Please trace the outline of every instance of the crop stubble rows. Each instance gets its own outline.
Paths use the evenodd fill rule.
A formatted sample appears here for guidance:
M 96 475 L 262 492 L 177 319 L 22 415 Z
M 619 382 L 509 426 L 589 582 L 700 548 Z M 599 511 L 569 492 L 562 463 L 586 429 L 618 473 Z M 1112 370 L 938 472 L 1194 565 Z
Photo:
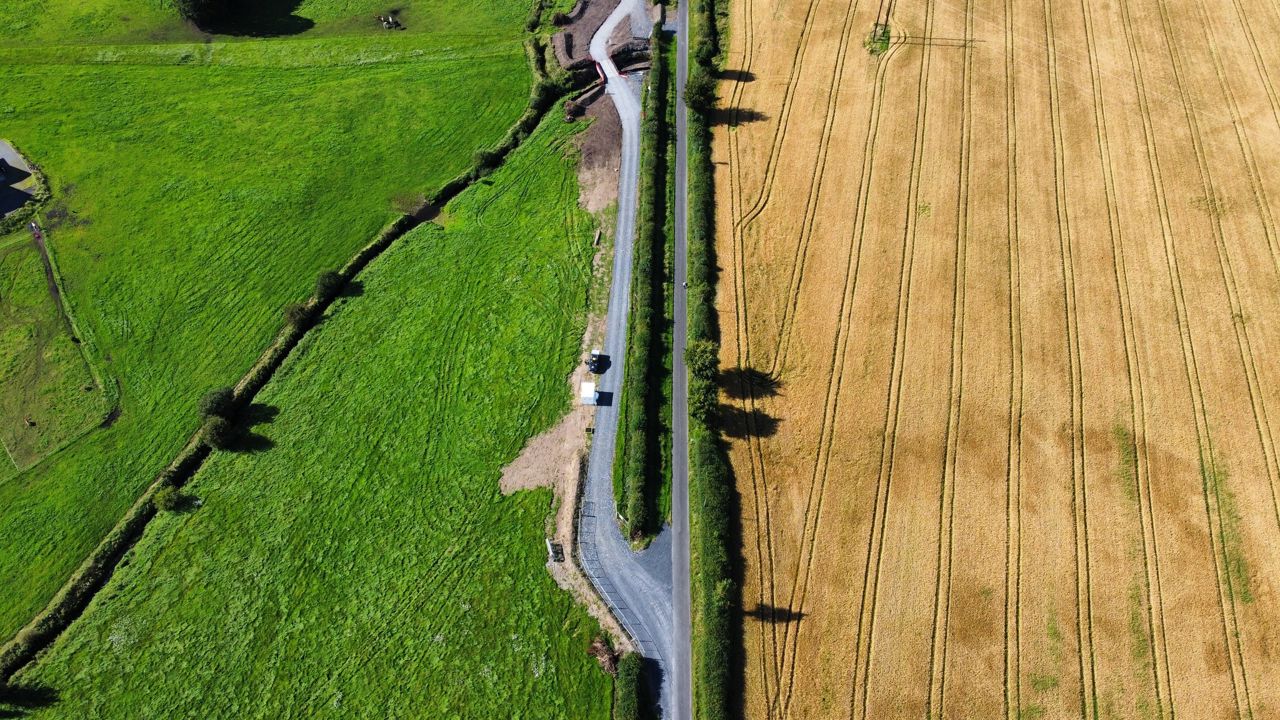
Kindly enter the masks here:
M 1279 329 L 1272 319 L 1280 278 L 1271 198 L 1280 178 L 1258 153 L 1280 140 L 1280 115 L 1271 75 L 1280 56 L 1264 42 L 1280 25 L 1277 9 L 1240 0 L 1128 0 L 1104 7 L 1077 0 L 945 0 L 892 8 L 893 44 L 877 57 L 859 43 L 885 8 L 854 0 L 805 0 L 769 5 L 734 2 L 727 125 L 718 131 L 724 364 L 764 373 L 772 382 L 728 388 L 739 424 L 731 452 L 743 500 L 747 710 L 752 717 L 1037 716 L 1263 716 L 1280 706 L 1273 657 L 1278 609 L 1270 575 L 1280 566 L 1277 450 L 1270 417 L 1280 393 L 1269 357 Z

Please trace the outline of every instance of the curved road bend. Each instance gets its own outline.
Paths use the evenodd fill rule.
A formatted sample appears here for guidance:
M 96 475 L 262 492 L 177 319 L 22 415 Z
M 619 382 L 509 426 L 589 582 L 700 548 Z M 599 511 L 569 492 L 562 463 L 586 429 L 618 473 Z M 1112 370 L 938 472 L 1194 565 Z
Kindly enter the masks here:
M 638 78 L 621 76 L 607 51 L 607 41 L 624 17 L 644 10 L 642 0 L 622 0 L 591 39 L 590 54 L 605 72 L 608 93 L 618 112 L 622 130 L 622 141 L 612 283 L 610 292 L 603 352 L 611 358 L 612 366 L 599 379 L 597 388 L 602 395 L 602 403 L 596 410 L 594 434 L 588 464 L 587 480 L 579 517 L 578 546 L 584 570 L 644 656 L 657 663 L 661 678 L 660 701 L 664 718 L 690 718 L 679 710 L 673 697 L 672 532 L 668 527 L 644 552 L 634 552 L 618 527 L 611 471 L 616 442 L 620 393 L 624 371 L 638 180 L 640 106 Z

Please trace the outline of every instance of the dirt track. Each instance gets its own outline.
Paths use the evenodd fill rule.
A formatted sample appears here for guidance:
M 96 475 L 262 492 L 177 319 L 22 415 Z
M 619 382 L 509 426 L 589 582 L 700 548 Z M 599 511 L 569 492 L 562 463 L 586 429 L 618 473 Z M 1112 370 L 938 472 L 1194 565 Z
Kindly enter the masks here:
M 864 46 L 882 6 L 841 0 L 733 1 L 725 125 L 717 131 L 720 290 L 728 421 L 743 508 L 748 716 L 759 717 L 1266 717 L 1280 713 L 1280 469 L 1276 439 L 1280 415 L 1280 242 L 1274 221 L 1280 173 L 1267 151 L 1280 146 L 1280 9 L 1254 0 L 1122 0 L 1106 4 L 1073 1 L 951 0 L 893 5 L 889 51 L 875 56 Z

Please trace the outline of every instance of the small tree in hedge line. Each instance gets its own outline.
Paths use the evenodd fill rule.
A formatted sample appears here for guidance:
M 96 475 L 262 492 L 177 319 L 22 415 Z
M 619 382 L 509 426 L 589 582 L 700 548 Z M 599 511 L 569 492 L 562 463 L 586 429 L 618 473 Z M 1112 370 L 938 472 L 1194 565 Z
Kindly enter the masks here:
M 713 63 L 716 51 L 713 43 L 708 37 L 703 36 L 696 42 L 694 53 L 695 61 L 700 65 L 706 67 L 710 67 Z
M 491 150 L 481 150 L 476 152 L 473 160 L 479 174 L 483 176 L 488 174 L 498 167 L 501 161 L 500 155 L 497 151 Z
M 315 288 L 315 297 L 321 301 L 328 301 L 336 297 L 342 289 L 344 284 L 344 280 L 341 274 L 333 270 L 329 270 L 321 273 L 317 278 Z
M 719 365 L 718 348 L 714 342 L 705 339 L 693 340 L 686 348 L 685 360 L 689 370 L 694 378 L 706 380 L 713 380 L 718 370 Z
M 298 328 L 303 328 L 311 323 L 313 315 L 313 309 L 305 303 L 292 303 L 287 305 L 284 311 L 284 315 L 287 322 Z
M 211 416 L 206 421 L 202 430 L 202 438 L 204 442 L 214 449 L 223 450 L 229 449 L 234 441 L 234 427 L 228 419 L 217 416 Z
M 229 417 L 234 408 L 235 400 L 233 388 L 224 386 L 210 390 L 201 399 L 199 403 L 199 411 L 203 417 L 216 416 Z
M 153 504 L 158 511 L 171 512 L 177 512 L 186 508 L 190 499 L 182 493 L 177 488 L 170 486 L 160 488 L 153 497 Z
M 705 424 L 709 424 L 715 418 L 718 408 L 718 389 L 712 380 L 695 376 L 690 379 L 688 397 L 689 413 L 691 417 Z
M 704 115 L 714 109 L 716 102 L 716 93 L 715 80 L 705 68 L 699 66 L 692 71 L 686 83 L 685 90 L 685 100 L 689 107 Z

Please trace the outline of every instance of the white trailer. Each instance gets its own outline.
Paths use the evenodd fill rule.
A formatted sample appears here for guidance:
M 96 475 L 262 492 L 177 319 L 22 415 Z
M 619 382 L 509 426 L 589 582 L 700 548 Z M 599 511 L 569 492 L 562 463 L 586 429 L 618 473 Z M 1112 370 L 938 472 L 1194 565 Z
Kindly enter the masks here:
M 580 401 L 582 405 L 592 406 L 597 405 L 598 397 L 598 392 L 594 382 L 583 382 L 580 387 Z

